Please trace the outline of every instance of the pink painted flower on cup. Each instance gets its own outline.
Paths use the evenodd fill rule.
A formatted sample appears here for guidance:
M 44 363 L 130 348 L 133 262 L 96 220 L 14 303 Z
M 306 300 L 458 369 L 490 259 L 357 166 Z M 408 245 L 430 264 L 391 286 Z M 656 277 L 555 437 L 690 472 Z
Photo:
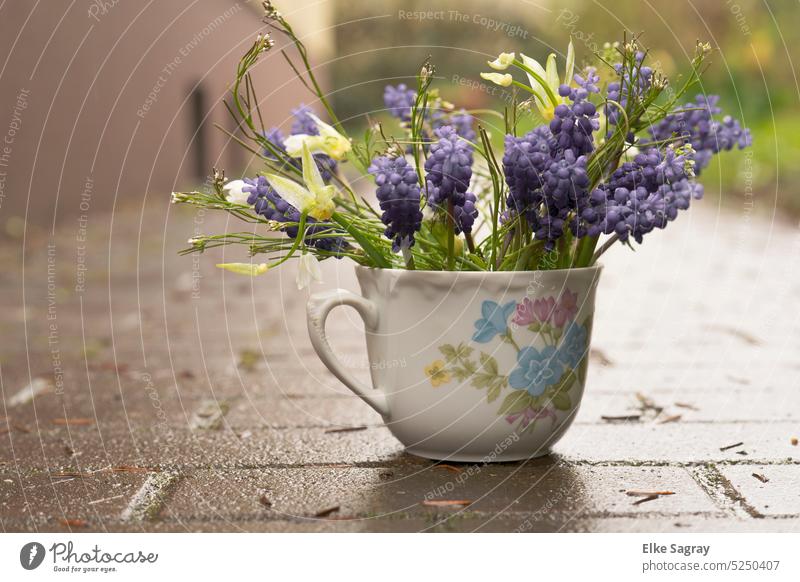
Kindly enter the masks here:
M 577 293 L 565 289 L 563 294 L 560 296 L 559 301 L 553 312 L 553 324 L 557 327 L 562 327 L 566 324 L 574 319 L 577 314 L 578 309 L 577 300 Z
M 533 312 L 540 323 L 549 323 L 557 306 L 554 298 L 551 296 L 546 298 L 537 299 L 533 301 Z
M 515 324 L 522 326 L 526 326 L 536 321 L 533 309 L 533 302 L 526 296 L 521 302 L 517 303 L 515 314 L 512 320 Z

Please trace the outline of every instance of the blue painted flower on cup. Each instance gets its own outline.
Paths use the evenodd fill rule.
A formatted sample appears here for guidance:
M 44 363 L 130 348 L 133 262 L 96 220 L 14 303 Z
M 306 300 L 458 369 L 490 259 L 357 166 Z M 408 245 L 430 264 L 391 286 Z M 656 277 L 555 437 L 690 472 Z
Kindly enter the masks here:
M 573 322 L 569 326 L 563 336 L 558 346 L 555 358 L 565 367 L 575 371 L 586 353 L 588 340 L 588 333 L 586 327 Z
M 546 346 L 541 352 L 534 347 L 527 347 L 519 351 L 517 358 L 517 366 L 511 373 L 508 378 L 509 385 L 514 389 L 525 390 L 532 396 L 541 396 L 549 385 L 554 384 L 559 380 L 563 372 L 563 366 L 556 356 L 556 349 L 552 346 Z
M 516 301 L 512 301 L 502 305 L 496 302 L 489 300 L 483 300 L 481 308 L 481 313 L 482 317 L 475 322 L 475 326 L 476 330 L 473 335 L 472 340 L 481 343 L 487 343 L 493 339 L 496 335 L 503 335 L 507 333 L 508 327 L 507 320 L 516 309 Z

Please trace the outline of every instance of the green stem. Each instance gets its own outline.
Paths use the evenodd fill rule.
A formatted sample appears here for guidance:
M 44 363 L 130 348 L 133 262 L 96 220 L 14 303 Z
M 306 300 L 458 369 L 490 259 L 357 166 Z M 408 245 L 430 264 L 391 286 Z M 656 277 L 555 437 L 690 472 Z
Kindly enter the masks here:
M 455 267 L 455 220 L 454 216 L 455 212 L 453 199 L 448 201 L 448 206 L 446 222 L 447 228 L 448 260 L 448 270 L 453 271 Z

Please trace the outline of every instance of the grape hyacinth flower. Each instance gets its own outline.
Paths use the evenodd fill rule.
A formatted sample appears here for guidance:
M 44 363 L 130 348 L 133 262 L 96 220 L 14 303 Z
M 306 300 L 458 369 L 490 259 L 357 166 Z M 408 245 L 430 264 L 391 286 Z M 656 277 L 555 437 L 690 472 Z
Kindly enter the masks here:
M 416 100 L 416 93 L 413 89 L 409 89 L 405 84 L 402 83 L 396 86 L 390 85 L 385 86 L 383 98 L 385 106 L 391 115 L 405 122 L 411 121 L 411 110 Z
M 302 103 L 297 107 L 290 110 L 294 118 L 291 127 L 291 134 L 294 135 L 302 134 L 313 135 L 319 135 L 319 129 L 311 115 L 314 115 L 314 110 L 310 107 L 303 103 Z
M 544 126 L 540 126 L 521 137 L 507 135 L 505 139 L 505 150 L 503 160 L 503 169 L 506 182 L 509 187 L 507 206 L 518 214 L 533 210 L 541 201 L 542 173 L 551 160 L 551 153 L 555 148 L 555 141 L 549 129 Z
M 415 233 L 420 229 L 423 216 L 420 207 L 421 196 L 418 177 L 414 168 L 402 157 L 379 156 L 374 159 L 368 170 L 374 176 L 377 187 L 376 193 L 382 212 L 381 220 L 386 224 L 385 236 L 393 241 L 393 251 L 406 250 L 413 246 Z
M 453 113 L 449 117 L 449 124 L 452 125 L 458 135 L 465 140 L 471 142 L 475 142 L 477 136 L 475 131 L 473 128 L 473 117 L 463 109 Z M 434 124 L 435 128 L 437 125 L 435 122 Z
M 265 176 L 258 176 L 254 178 L 243 178 L 242 191 L 248 194 L 247 204 L 253 206 L 256 213 L 263 216 L 267 219 L 282 223 L 289 222 L 298 223 L 301 216 L 300 212 L 280 196 L 272 187 Z M 318 224 L 315 219 L 308 217 L 307 219 L 305 243 L 318 249 L 334 253 L 344 250 L 347 246 L 347 242 L 341 237 L 314 238 L 314 234 L 327 233 L 333 233 L 332 228 L 326 224 Z M 299 230 L 297 226 L 291 226 L 284 229 L 288 237 L 293 239 L 297 237 Z
M 602 185 L 591 194 L 589 206 L 581 211 L 581 217 L 586 224 L 587 232 L 591 236 L 602 234 L 616 234 L 622 242 L 631 237 L 640 244 L 644 235 L 658 228 L 664 228 L 668 222 L 676 218 L 679 210 L 687 209 L 692 198 L 701 198 L 703 193 L 702 187 L 691 179 L 691 163 L 687 164 L 685 154 L 677 154 L 671 146 L 663 154 L 654 148 L 636 156 L 633 162 L 626 162 L 614 173 L 608 183 Z
M 465 195 L 471 179 L 472 173 L 473 154 L 469 144 L 460 139 L 455 129 L 449 125 L 433 130 L 438 140 L 430 147 L 430 153 L 425 163 L 428 201 L 433 208 L 440 208 L 451 202 L 456 207 L 463 207 L 468 200 Z
M 718 107 L 719 95 L 698 95 L 694 101 L 687 104 L 648 129 L 653 141 L 657 142 L 677 138 L 690 144 L 695 151 L 695 173 L 699 174 L 710 162 L 711 157 L 721 151 L 728 151 L 736 147 L 743 149 L 751 145 L 752 141 L 749 130 L 742 127 L 740 122 L 726 115 L 721 121 L 715 120 L 712 116 L 720 114 L 722 110 Z
M 623 109 L 627 109 L 629 94 L 636 100 L 641 99 L 649 90 L 653 81 L 653 68 L 642 64 L 646 55 L 643 51 L 637 51 L 635 55 L 635 64 L 633 68 L 633 78 L 629 69 L 623 67 L 623 63 L 617 63 L 613 66 L 619 78 L 609 84 L 607 90 L 608 100 L 618 103 Z M 606 115 L 610 124 L 617 125 L 621 115 L 619 107 L 611 103 L 606 106 Z
M 550 123 L 550 129 L 556 141 L 558 149 L 564 151 L 571 150 L 576 157 L 590 153 L 594 150 L 593 132 L 599 128 L 596 106 L 586 99 L 587 93 L 585 89 L 573 89 L 566 85 L 560 85 L 558 94 L 563 97 L 569 97 L 572 101 L 572 105 L 560 104 L 554 109 L 554 116 Z

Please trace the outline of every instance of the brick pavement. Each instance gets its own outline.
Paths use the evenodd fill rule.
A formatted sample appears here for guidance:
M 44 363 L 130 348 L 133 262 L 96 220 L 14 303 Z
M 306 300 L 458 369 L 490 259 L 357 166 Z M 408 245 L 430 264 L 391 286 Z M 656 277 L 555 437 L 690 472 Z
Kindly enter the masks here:
M 17 240 L 3 245 L 0 284 L 1 373 L 0 446 L 0 525 L 4 531 L 509 531 L 797 531 L 800 527 L 800 448 L 790 440 L 800 436 L 800 273 L 800 239 L 796 227 L 716 209 L 708 200 L 634 253 L 619 247 L 608 259 L 599 291 L 589 386 L 576 422 L 550 457 L 526 463 L 443 466 L 405 454 L 372 410 L 345 390 L 315 358 L 304 329 L 304 296 L 295 292 L 292 268 L 250 281 L 214 269 L 220 253 L 194 259 L 175 255 L 196 224 L 193 216 L 181 209 L 128 210 L 90 219 L 85 290 L 76 293 L 76 223 L 59 226 L 48 264 L 48 233 L 29 228 L 23 255 Z M 329 320 L 337 351 L 363 376 L 367 366 L 355 317 L 340 309 Z M 356 288 L 349 265 L 325 264 L 325 286 Z M 421 502 L 436 490 L 474 502 L 466 507 L 430 507 Z M 626 490 L 672 490 L 676 494 L 637 504 Z M 208 215 L 198 227 L 210 233 L 225 226 Z M 640 415 L 637 421 L 609 422 L 603 416 Z

